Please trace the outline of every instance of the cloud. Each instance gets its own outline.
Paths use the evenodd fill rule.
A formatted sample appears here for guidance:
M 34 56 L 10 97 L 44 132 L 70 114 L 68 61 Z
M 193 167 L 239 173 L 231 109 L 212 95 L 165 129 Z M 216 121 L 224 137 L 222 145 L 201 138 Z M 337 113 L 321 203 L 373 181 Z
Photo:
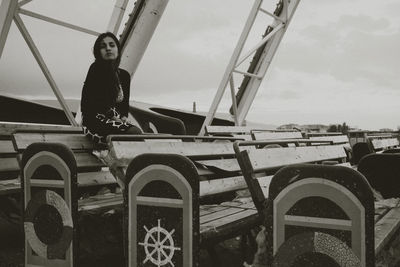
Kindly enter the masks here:
M 390 25 L 387 19 L 381 18 L 375 19 L 364 15 L 352 16 L 346 15 L 341 17 L 335 22 L 331 22 L 324 25 L 312 25 L 305 28 L 301 31 L 302 39 L 294 41 L 289 41 L 283 44 L 279 55 L 277 67 L 287 69 L 310 73 L 329 73 L 339 80 L 346 81 L 350 81 L 361 78 L 365 78 L 376 85 L 391 90 L 398 87 L 400 80 L 397 71 L 400 67 L 400 63 L 397 50 L 400 45 L 400 30 L 393 33 L 387 33 Z

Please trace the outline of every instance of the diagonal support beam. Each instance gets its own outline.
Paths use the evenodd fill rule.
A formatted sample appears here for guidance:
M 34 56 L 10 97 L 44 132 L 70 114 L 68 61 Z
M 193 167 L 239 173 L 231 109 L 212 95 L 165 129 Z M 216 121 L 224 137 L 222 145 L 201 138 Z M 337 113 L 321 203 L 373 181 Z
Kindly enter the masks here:
M 68 23 L 52 18 L 24 9 L 20 9 L 18 13 L 23 14 L 34 18 L 43 20 L 48 22 L 51 23 L 78 31 L 97 36 L 99 35 L 99 32 L 98 32 L 91 30 L 75 25 Z
M 260 7 L 263 1 L 264 0 L 256 0 L 253 5 L 245 25 L 243 29 L 240 37 L 236 47 L 222 79 L 208 113 L 204 121 L 199 133 L 200 136 L 205 134 L 205 126 L 211 125 L 213 119 L 224 94 L 226 88 L 230 78 L 231 78 L 232 72 L 236 64 L 245 44 L 248 37 L 250 31 L 254 23 Z
M 0 59 L 2 54 L 11 25 L 13 18 L 18 6 L 18 4 L 16 0 L 2 0 L 0 7 Z
M 119 29 L 129 0 L 116 0 L 116 4 L 115 4 L 113 12 L 108 25 L 107 28 L 107 30 L 117 35 Z
M 18 5 L 20 6 L 18 7 L 21 7 L 31 2 L 33 0 L 21 0 L 23 1 L 19 1 Z
M 255 73 L 262 79 L 251 78 L 243 95 L 241 100 L 238 104 L 238 118 L 239 124 L 243 123 L 246 117 L 260 86 L 263 79 L 264 78 L 272 60 L 275 55 L 281 41 L 291 21 L 296 10 L 300 0 L 291 0 L 289 5 L 289 0 L 283 0 L 283 13 L 279 16 L 284 18 L 286 22 L 285 27 L 284 27 L 274 34 L 272 38 L 268 42 L 264 49 L 261 57 L 258 61 Z M 277 25 L 281 22 L 276 21 L 275 25 Z
M 75 120 L 73 115 L 65 101 L 52 76 L 51 76 L 50 72 L 45 63 L 39 51 L 34 43 L 19 14 L 14 14 L 14 21 L 22 35 L 33 55 L 38 63 L 43 73 L 51 87 L 59 102 L 63 109 L 70 124 L 74 126 L 78 126 Z

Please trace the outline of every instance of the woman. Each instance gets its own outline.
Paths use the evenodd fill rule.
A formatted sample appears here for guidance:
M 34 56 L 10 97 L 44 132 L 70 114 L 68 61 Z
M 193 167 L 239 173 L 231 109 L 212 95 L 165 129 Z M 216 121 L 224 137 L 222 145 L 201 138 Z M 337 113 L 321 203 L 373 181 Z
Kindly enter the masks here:
M 140 134 L 143 132 L 127 120 L 129 106 L 130 84 L 130 76 L 128 72 L 119 68 L 120 60 L 120 45 L 118 39 L 110 31 L 99 35 L 95 42 L 93 49 L 95 60 L 90 66 L 83 88 L 81 101 L 82 123 L 85 134 L 97 143 L 105 143 L 106 135 L 115 134 Z

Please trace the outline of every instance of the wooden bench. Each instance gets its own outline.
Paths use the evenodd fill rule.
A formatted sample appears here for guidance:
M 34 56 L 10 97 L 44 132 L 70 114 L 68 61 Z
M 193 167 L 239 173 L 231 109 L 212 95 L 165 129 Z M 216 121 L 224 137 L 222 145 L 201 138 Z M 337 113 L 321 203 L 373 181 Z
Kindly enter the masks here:
M 299 139 L 303 138 L 302 133 L 298 131 L 285 132 L 281 131 L 267 131 L 257 130 L 253 130 L 251 131 L 252 139 L 255 140 L 265 140 L 284 139 Z
M 367 143 L 371 151 L 378 153 L 382 152 L 386 150 L 399 148 L 400 143 L 398 137 L 394 136 L 369 136 L 367 139 Z
M 66 125 L 52 125 L 29 123 L 0 122 L 0 212 L 3 218 L 14 224 L 18 224 L 20 221 L 20 216 L 21 212 L 20 201 L 21 185 L 19 176 L 20 172 L 19 160 L 21 155 L 15 150 L 12 140 L 12 133 L 17 130 L 27 129 L 32 130 L 55 130 L 70 129 L 74 127 L 64 126 Z
M 84 136 L 80 128 L 48 130 L 43 129 L 35 130 L 18 130 L 12 136 L 15 151 L 22 155 L 20 165 L 23 196 L 23 214 L 25 234 L 25 263 L 30 264 L 45 264 L 50 265 L 55 262 L 65 264 L 62 266 L 76 266 L 78 258 L 78 246 L 80 238 L 77 233 L 79 217 L 97 214 L 103 214 L 105 211 L 120 207 L 122 202 L 122 196 L 115 179 L 105 164 L 92 153 L 95 148 L 92 142 Z
M 18 153 L 15 149 L 12 140 L 12 133 L 17 130 L 33 130 L 37 131 L 42 130 L 56 130 L 69 129 L 73 128 L 68 126 L 62 125 L 52 125 L 29 123 L 0 122 L 0 195 L 8 195 L 18 193 L 20 192 L 20 184 L 19 177 L 20 169 L 18 159 Z
M 208 136 L 223 136 L 234 137 L 239 138 L 243 140 L 250 140 L 252 139 L 251 134 L 252 127 L 242 126 L 206 126 L 205 129 L 205 135 Z
M 109 153 L 105 158 L 113 172 L 121 180 L 125 180 L 125 208 L 126 222 L 124 231 L 128 244 L 138 244 L 131 238 L 137 238 L 144 242 L 144 237 L 142 232 L 137 237 L 127 234 L 136 231 L 147 229 L 159 220 L 162 227 L 169 230 L 175 229 L 174 234 L 175 246 L 191 250 L 183 252 L 176 252 L 174 258 L 176 262 L 183 262 L 181 266 L 189 266 L 187 262 L 198 262 L 198 252 L 199 248 L 206 248 L 213 259 L 214 264 L 219 265 L 213 249 L 214 245 L 223 240 L 246 233 L 255 226 L 260 224 L 254 205 L 233 200 L 235 196 L 234 192 L 247 187 L 239 169 L 233 149 L 232 142 L 212 142 L 216 137 L 193 137 L 191 142 L 178 142 L 183 137 L 175 136 L 176 140 L 172 141 L 170 136 L 167 140 L 160 139 L 156 136 L 148 137 L 138 136 L 139 140 L 145 138 L 145 142 L 141 141 L 135 141 L 135 137 L 127 136 L 114 136 L 109 138 Z M 186 196 L 193 203 L 183 212 L 168 221 L 162 215 L 163 206 L 154 198 L 161 199 L 172 206 L 167 208 L 167 219 L 170 211 L 177 209 L 176 200 L 171 200 L 175 196 L 168 193 L 170 180 L 163 182 L 166 192 L 157 188 L 157 183 L 153 188 L 150 182 L 153 176 L 149 177 L 139 171 L 148 168 L 156 172 L 166 173 L 165 178 L 175 173 L 179 177 L 176 170 L 185 177 L 192 176 L 189 181 L 191 193 Z M 141 246 L 136 247 L 126 252 L 131 266 L 135 266 L 136 253 L 140 254 L 141 261 L 145 260 L 144 252 Z M 183 214 L 190 214 L 194 218 L 185 220 L 192 222 L 192 227 L 182 232 Z M 143 187 L 147 188 L 146 192 L 153 197 L 150 199 L 140 195 Z M 144 199 L 155 201 L 148 208 L 144 204 Z M 153 216 L 148 209 L 158 212 Z M 158 179 L 163 180 L 164 175 Z M 186 240 L 191 238 L 193 242 Z
M 378 209 L 374 211 L 374 198 L 372 189 L 364 176 L 352 169 L 340 166 L 331 166 L 304 164 L 294 165 L 281 169 L 273 176 L 269 185 L 267 197 L 265 191 L 256 178 L 270 168 L 270 150 L 247 150 L 243 148 L 252 142 L 237 142 L 234 147 L 241 167 L 259 213 L 263 216 L 267 231 L 268 261 L 278 265 L 283 264 L 289 264 L 299 254 L 319 251 L 338 263 L 355 264 L 354 266 L 375 266 L 375 259 L 386 266 L 395 266 L 396 256 L 400 252 L 399 237 L 396 233 L 400 226 L 399 199 L 381 200 L 375 204 Z M 400 158 L 395 155 L 387 155 L 381 154 L 380 156 L 392 156 L 385 166 L 399 166 Z M 287 154 L 284 160 L 298 163 Z M 322 243 L 318 248 L 318 238 L 330 242 Z M 307 250 L 303 250 L 310 240 L 314 241 Z M 364 165 L 371 166 L 373 159 Z M 328 247 L 335 247 L 334 251 Z M 313 153 L 314 157 L 319 153 Z
M 354 157 L 354 164 L 358 164 L 362 157 L 368 154 L 375 153 L 383 153 L 392 152 L 396 153 L 400 152 L 399 147 L 399 140 L 397 136 L 389 135 L 370 135 L 365 138 L 365 142 L 359 142 L 354 145 L 352 149 Z
M 244 180 L 240 173 L 240 168 L 233 154 L 232 144 L 226 143 L 184 142 L 158 142 L 156 146 L 146 142 L 140 142 L 134 141 L 133 137 L 121 136 L 109 138 L 110 153 L 107 157 L 108 164 L 113 167 L 113 173 L 119 173 L 122 179 L 126 179 L 125 198 L 125 212 L 128 216 L 125 220 L 125 234 L 128 238 L 127 243 L 137 245 L 131 245 L 131 250 L 127 252 L 128 260 L 133 267 L 137 261 L 143 261 L 149 256 L 143 248 L 148 240 L 152 227 L 163 227 L 163 231 L 174 232 L 175 247 L 185 248 L 184 253 L 176 252 L 174 259 L 178 262 L 183 261 L 184 266 L 196 261 L 199 247 L 206 246 L 247 231 L 255 225 L 261 222 L 251 201 L 243 205 L 230 201 L 215 204 L 209 214 L 208 206 L 202 206 L 203 198 L 218 193 L 231 191 L 246 188 Z M 336 146 L 330 146 L 326 149 L 316 146 L 310 147 L 269 149 L 271 164 L 269 170 L 263 177 L 259 177 L 260 181 L 267 186 L 273 172 L 287 164 L 283 157 L 290 151 L 309 151 L 310 155 L 315 152 L 320 156 L 316 159 L 308 157 L 302 154 L 296 158 L 298 162 L 318 161 L 339 159 L 343 160 L 346 156 L 342 147 Z M 152 210 L 156 214 L 140 218 L 139 214 L 149 214 Z M 154 177 L 164 182 L 152 185 Z M 176 214 L 171 219 L 170 210 L 175 210 Z M 175 229 L 186 230 L 179 233 Z
M 6 220 L 12 224 L 16 224 L 19 223 L 20 217 L 20 208 L 18 202 L 18 196 L 20 192 L 20 180 L 18 179 L 19 173 L 19 167 L 18 162 L 16 156 L 17 154 L 14 149 L 11 139 L 11 135 L 0 135 L 0 217 Z

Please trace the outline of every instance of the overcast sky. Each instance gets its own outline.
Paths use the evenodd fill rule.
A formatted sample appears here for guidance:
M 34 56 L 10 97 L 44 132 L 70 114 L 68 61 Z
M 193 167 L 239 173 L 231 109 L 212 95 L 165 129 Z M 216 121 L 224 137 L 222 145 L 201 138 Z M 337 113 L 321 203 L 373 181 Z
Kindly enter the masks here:
M 276 54 L 249 113 L 247 119 L 252 121 L 278 125 L 289 123 L 307 124 L 316 123 L 328 124 L 345 122 L 350 126 L 373 130 L 383 128 L 397 128 L 400 124 L 400 0 L 375 1 L 371 0 L 302 0 Z M 207 111 L 228 63 L 253 2 L 249 0 L 170 0 L 163 16 L 131 84 L 131 99 L 177 108 L 191 110 L 193 101 L 196 101 L 198 110 Z M 91 51 L 95 37 L 21 15 L 28 29 L 44 58 L 58 86 L 66 98 L 80 98 L 81 89 L 89 66 L 93 59 Z M 51 90 L 18 30 L 13 23 L 0 63 L 0 92 L 26 98 L 44 98 L 54 97 Z M 113 0 L 35 0 L 23 7 L 29 10 L 76 24 L 101 32 L 105 30 L 114 4 Z M 254 44 L 259 40 L 269 21 L 261 13 L 250 39 Z M 219 112 L 227 112 L 230 103 L 229 91 L 220 106 Z M 272 11 L 276 1 L 264 0 L 266 9 Z M 236 85 L 241 83 L 237 78 Z

